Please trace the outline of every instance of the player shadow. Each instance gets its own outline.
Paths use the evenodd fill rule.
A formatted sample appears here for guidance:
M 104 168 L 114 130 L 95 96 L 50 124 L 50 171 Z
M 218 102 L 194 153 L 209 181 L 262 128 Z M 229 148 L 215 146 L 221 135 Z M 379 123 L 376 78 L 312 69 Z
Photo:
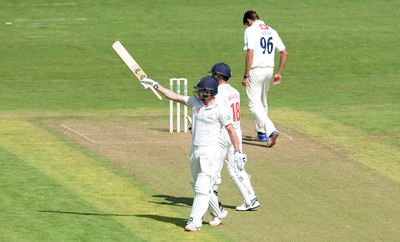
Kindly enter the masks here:
M 155 195 L 151 196 L 154 198 L 163 199 L 162 201 L 152 201 L 152 203 L 154 203 L 162 205 L 174 206 L 190 208 L 192 206 L 193 198 L 185 197 L 178 197 L 167 195 L 161 194 L 159 195 Z M 150 214 L 142 214 L 140 215 L 136 215 L 134 216 L 147 218 L 162 222 L 169 223 L 173 224 L 179 227 L 185 226 L 187 223 L 187 219 L 183 218 L 171 217 L 158 215 Z
M 267 142 L 261 142 L 257 140 L 253 137 L 249 136 L 243 136 L 242 139 L 242 144 L 244 144 L 248 145 L 261 147 L 266 148 L 270 148 L 267 146 Z
M 151 131 L 155 131 L 163 133 L 170 133 L 170 132 L 169 128 L 150 128 Z M 187 130 L 189 131 L 185 133 L 183 130 L 184 129 L 181 129 L 180 134 L 191 134 L 190 130 Z M 176 127 L 174 130 L 175 134 L 176 132 Z
M 84 212 L 66 211 L 48 210 L 40 210 L 37 212 L 44 213 L 49 213 L 73 215 L 91 216 L 135 216 L 137 215 L 129 214 L 124 214 L 106 213 L 100 213 Z
M 163 198 L 166 200 L 162 202 L 153 202 L 162 205 L 180 206 L 183 207 L 191 207 L 193 202 L 193 198 L 183 197 L 176 197 L 168 195 L 155 195 L 151 197 L 162 198 Z M 223 207 L 226 208 L 234 209 L 237 207 L 235 206 L 223 204 Z
M 182 227 L 186 225 L 188 221 L 188 219 L 182 218 L 171 217 L 165 216 L 155 215 L 144 214 L 140 215 L 134 215 L 137 217 L 143 218 L 147 218 L 155 220 L 160 222 L 169 223 L 176 225 L 178 227 Z M 202 224 L 208 224 L 208 222 L 207 221 L 203 221 Z
M 169 133 L 169 129 L 167 128 L 150 128 L 150 130 L 159 132 L 164 133 Z
M 176 225 L 177 227 L 181 227 L 186 225 L 188 220 L 185 218 L 181 218 L 165 216 L 150 214 L 137 214 L 139 215 L 134 215 L 135 217 L 152 219 L 161 222 L 168 223 Z
M 181 227 L 185 225 L 187 223 L 187 219 L 181 218 L 164 216 L 149 214 L 126 214 L 106 213 L 102 213 L 82 212 L 68 211 L 48 210 L 40 210 L 37 212 L 44 213 L 64 214 L 69 215 L 90 216 L 115 216 L 132 217 L 147 218 L 155 220 L 160 222 L 169 223 L 176 225 L 177 227 Z
M 153 195 L 152 197 L 158 198 L 162 198 L 166 201 L 157 202 L 153 202 L 162 205 L 180 206 L 183 207 L 189 207 L 191 206 L 193 202 L 193 198 L 183 197 L 176 197 L 168 195 Z
M 270 148 L 266 145 L 260 144 L 254 142 L 253 140 L 253 142 L 249 141 L 251 142 L 243 140 L 242 139 L 242 144 L 253 146 L 256 146 L 266 148 Z

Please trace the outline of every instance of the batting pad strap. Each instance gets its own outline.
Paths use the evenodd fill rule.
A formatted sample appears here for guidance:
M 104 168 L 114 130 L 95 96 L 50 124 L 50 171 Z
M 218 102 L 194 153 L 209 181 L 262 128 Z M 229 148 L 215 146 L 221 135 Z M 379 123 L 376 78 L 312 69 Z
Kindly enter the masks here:
M 210 211 L 213 215 L 214 216 L 219 218 L 222 219 L 222 206 L 220 206 L 220 202 L 218 197 L 216 193 L 212 192 L 210 195 L 210 199 L 209 204 Z
M 215 178 L 215 180 L 213 186 L 212 185 L 213 191 L 218 191 L 219 186 L 222 182 L 222 179 L 221 174 L 222 173 L 218 172 Z

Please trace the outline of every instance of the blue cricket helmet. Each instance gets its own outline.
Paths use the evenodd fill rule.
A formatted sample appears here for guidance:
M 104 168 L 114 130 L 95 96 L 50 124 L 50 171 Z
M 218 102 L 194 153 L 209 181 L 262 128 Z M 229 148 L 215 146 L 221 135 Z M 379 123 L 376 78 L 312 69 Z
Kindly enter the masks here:
M 216 63 L 209 72 L 210 73 L 215 74 L 219 74 L 226 77 L 230 78 L 231 76 L 231 68 L 226 64 L 222 62 L 218 63 Z
M 197 85 L 193 87 L 198 90 L 207 90 L 212 92 L 210 94 L 213 96 L 217 95 L 218 91 L 218 85 L 216 81 L 213 77 L 208 76 L 201 78 Z

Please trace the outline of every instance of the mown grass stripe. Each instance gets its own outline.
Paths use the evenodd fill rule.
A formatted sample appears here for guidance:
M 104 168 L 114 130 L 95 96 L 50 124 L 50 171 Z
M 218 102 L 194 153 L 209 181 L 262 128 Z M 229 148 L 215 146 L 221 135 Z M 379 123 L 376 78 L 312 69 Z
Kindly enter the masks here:
M 54 241 L 56 237 L 58 241 L 80 241 L 82 237 L 89 237 L 93 241 L 123 241 L 129 238 L 133 241 L 141 241 L 141 238 L 137 237 L 133 231 L 114 220 L 112 216 L 104 213 L 85 201 L 50 177 L 44 174 L 30 164 L 12 154 L 0 146 L 0 224 L 1 230 L 0 237 L 0 241 Z
M 21 121 L 0 121 L 0 145 L 10 152 L 24 160 L 45 174 L 51 177 L 86 201 L 106 214 L 114 214 L 113 218 L 120 223 L 133 231 L 137 236 L 153 241 L 170 241 L 175 239 L 197 241 L 210 241 L 220 237 L 222 235 L 209 231 L 203 231 L 195 234 L 183 232 L 184 219 L 172 208 L 158 205 L 156 198 L 151 198 L 148 194 L 111 170 L 102 166 L 94 159 L 65 143 L 55 136 L 27 122 Z

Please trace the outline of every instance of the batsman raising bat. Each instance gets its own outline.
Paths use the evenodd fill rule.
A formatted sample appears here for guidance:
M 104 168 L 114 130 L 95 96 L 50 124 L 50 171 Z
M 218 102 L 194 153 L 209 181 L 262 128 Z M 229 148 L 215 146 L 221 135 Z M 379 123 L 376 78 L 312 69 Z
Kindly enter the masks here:
M 190 164 L 192 176 L 194 181 L 193 186 L 195 194 L 191 211 L 185 231 L 199 231 L 202 225 L 202 219 L 210 205 L 213 214 L 220 219 L 215 223 L 210 225 L 215 226 L 219 225 L 224 217 L 227 215 L 227 211 L 221 211 L 218 203 L 214 204 L 210 203 L 210 197 L 214 195 L 213 188 L 217 178 L 220 167 L 219 162 L 221 159 L 221 154 L 219 144 L 219 140 L 222 128 L 225 127 L 234 148 L 234 158 L 236 162 L 241 163 L 246 162 L 246 155 L 241 153 L 238 138 L 232 124 L 232 118 L 223 105 L 219 105 L 216 101 L 215 97 L 218 92 L 218 87 L 214 78 L 208 76 L 202 78 L 195 87 L 195 96 L 182 96 L 162 86 L 158 83 L 148 78 L 141 80 L 141 84 L 146 88 L 153 88 L 161 93 L 170 100 L 192 107 L 193 120 L 192 129 L 192 143 L 190 155 Z

